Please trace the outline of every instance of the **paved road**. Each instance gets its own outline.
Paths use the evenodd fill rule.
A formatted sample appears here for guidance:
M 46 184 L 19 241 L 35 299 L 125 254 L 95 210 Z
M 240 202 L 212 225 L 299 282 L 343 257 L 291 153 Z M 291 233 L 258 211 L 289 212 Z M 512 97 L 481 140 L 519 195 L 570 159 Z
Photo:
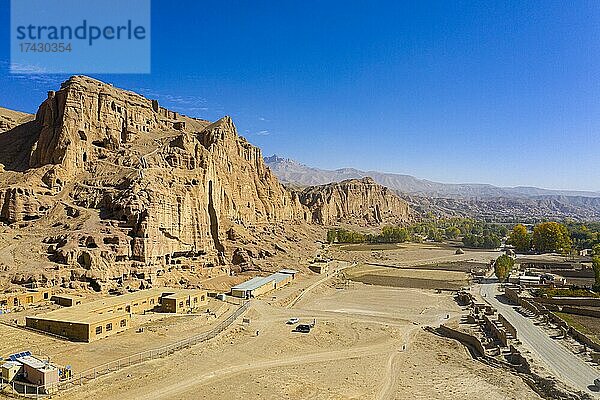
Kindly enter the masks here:
M 550 371 L 563 382 L 577 389 L 600 398 L 600 395 L 589 390 L 588 386 L 593 384 L 594 379 L 600 377 L 600 371 L 585 362 L 547 334 L 542 328 L 534 324 L 532 319 L 527 318 L 516 311 L 512 305 L 500 302 L 496 296 L 500 294 L 497 283 L 481 284 L 480 292 L 486 301 L 500 312 L 517 330 L 518 338 L 529 351 L 537 355 L 546 365 Z

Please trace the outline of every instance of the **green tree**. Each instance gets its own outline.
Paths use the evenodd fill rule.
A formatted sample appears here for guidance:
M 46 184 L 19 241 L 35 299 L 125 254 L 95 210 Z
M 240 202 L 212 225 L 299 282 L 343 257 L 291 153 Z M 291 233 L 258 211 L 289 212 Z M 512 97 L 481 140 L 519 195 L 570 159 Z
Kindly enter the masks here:
M 461 233 L 460 229 L 459 228 L 455 226 L 451 226 L 451 227 L 446 228 L 444 233 L 446 238 L 449 239 L 456 239 Z
M 594 257 L 593 260 L 592 264 L 595 278 L 595 283 L 593 287 L 594 291 L 599 292 L 600 292 L 600 257 Z
M 465 247 L 476 248 L 482 248 L 491 249 L 500 247 L 501 241 L 497 235 L 489 232 L 481 235 L 477 234 L 466 234 L 463 238 L 463 243 Z
M 508 244 L 513 245 L 518 252 L 528 252 L 531 248 L 531 236 L 525 226 L 521 224 L 517 224 L 513 229 L 511 233 L 507 242 Z
M 600 244 L 598 244 L 592 247 L 593 255 L 596 256 L 600 257 Z
M 496 277 L 501 281 L 505 281 L 514 267 L 514 260 L 510 257 L 506 255 L 501 255 L 496 261 L 494 265 L 494 269 Z
M 554 222 L 546 222 L 535 226 L 532 238 L 533 247 L 538 251 L 543 253 L 548 252 L 558 252 L 567 253 L 570 251 L 572 244 L 570 236 L 566 227 L 560 223 Z
M 410 239 L 410 235 L 407 229 L 402 227 L 397 227 L 387 226 L 382 228 L 381 235 L 373 237 L 376 242 L 395 243 L 399 243 L 407 241 Z
M 337 231 L 334 229 L 329 229 L 327 232 L 327 242 L 331 244 L 334 243 L 337 238 Z

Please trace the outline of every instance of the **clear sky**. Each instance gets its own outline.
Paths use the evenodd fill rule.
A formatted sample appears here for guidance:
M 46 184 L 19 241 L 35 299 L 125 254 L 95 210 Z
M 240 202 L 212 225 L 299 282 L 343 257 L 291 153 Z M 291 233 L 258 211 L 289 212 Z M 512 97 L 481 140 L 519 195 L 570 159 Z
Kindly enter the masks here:
M 505 1 L 374 2 L 362 1 L 174 1 L 152 0 L 152 73 L 148 75 L 99 75 L 95 77 L 158 99 L 163 105 L 188 115 L 214 120 L 231 114 L 241 134 L 269 155 L 275 153 L 321 168 L 351 167 L 401 173 L 444 182 L 479 182 L 506 186 L 531 185 L 550 188 L 600 190 L 600 1 Z M 0 0 L 0 106 L 34 113 L 46 93 L 68 77 L 53 75 L 23 76 L 9 74 L 9 0 Z

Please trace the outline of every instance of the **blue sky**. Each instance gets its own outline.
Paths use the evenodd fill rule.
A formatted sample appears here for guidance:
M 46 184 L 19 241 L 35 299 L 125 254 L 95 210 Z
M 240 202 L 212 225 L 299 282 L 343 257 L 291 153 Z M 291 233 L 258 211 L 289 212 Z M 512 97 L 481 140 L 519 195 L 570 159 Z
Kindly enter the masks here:
M 321 168 L 351 167 L 401 173 L 444 182 L 480 182 L 506 186 L 531 185 L 550 188 L 600 190 L 600 1 L 576 1 L 569 4 L 551 1 L 412 2 L 320 1 L 285 2 L 249 1 L 152 1 L 152 73 L 147 75 L 99 75 L 95 77 L 158 99 L 163 105 L 189 115 L 213 120 L 231 114 L 241 134 L 263 149 L 265 156 L 275 153 Z M 56 88 L 66 76 L 49 75 L 23 76 L 9 74 L 9 0 L 0 0 L 0 106 L 34 112 L 48 89 Z

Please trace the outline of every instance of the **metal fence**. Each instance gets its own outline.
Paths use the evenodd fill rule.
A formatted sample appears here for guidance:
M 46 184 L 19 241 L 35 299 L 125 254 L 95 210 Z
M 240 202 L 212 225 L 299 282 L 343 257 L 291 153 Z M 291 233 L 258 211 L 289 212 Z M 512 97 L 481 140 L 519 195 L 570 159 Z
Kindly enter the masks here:
M 69 380 L 64 380 L 55 384 L 43 387 L 19 382 L 14 382 L 19 387 L 12 386 L 14 390 L 20 394 L 27 397 L 36 397 L 49 393 L 54 393 L 59 390 L 64 390 L 74 386 L 78 386 L 111 372 L 117 371 L 123 368 L 151 360 L 164 357 L 197 344 L 204 342 L 213 338 L 231 326 L 234 321 L 248 309 L 250 302 L 245 302 L 233 313 L 211 330 L 179 341 L 171 344 L 118 359 L 95 367 L 74 375 Z M 0 387 L 11 386 L 11 383 L 6 383 L 0 376 Z
M 15 397 L 20 396 L 24 397 L 37 398 L 45 396 L 47 392 L 44 387 L 23 382 L 15 381 L 14 380 L 9 382 L 0 376 L 0 390 L 3 390 L 5 392 L 2 394 L 10 394 Z M 7 392 L 6 393 L 5 389 L 10 387 L 11 391 Z

